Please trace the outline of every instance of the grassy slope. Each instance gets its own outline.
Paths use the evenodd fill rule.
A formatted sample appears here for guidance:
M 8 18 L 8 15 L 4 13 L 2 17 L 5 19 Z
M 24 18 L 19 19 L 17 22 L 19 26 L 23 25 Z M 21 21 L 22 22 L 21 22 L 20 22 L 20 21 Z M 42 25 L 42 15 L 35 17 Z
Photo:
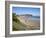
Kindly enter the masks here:
M 22 30 L 26 30 L 28 28 L 18 20 L 16 14 L 13 13 L 13 31 Z

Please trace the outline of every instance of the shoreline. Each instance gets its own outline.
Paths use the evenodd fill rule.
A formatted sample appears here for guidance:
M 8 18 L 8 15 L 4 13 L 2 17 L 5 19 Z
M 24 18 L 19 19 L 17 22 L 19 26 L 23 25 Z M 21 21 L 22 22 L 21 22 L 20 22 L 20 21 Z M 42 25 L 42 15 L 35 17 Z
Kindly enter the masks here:
M 31 30 L 31 29 L 34 30 L 35 29 L 36 30 L 40 30 L 40 20 L 28 20 L 28 18 L 25 22 L 25 19 L 22 17 L 17 17 L 20 21 L 21 23 L 25 24 L 28 29 Z

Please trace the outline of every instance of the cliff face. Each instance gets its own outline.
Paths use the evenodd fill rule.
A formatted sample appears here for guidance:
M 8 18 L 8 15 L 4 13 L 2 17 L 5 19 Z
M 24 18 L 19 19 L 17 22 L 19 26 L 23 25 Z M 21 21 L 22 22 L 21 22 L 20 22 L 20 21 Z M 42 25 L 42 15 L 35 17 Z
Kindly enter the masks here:
M 27 20 L 33 16 L 30 14 L 24 14 L 22 15 L 17 15 L 18 17 L 19 18 L 25 21 L 29 21 Z
M 28 19 L 31 18 L 32 15 L 20 15 L 17 17 L 20 21 L 21 22 L 27 25 L 28 25 L 28 24 L 30 20 Z

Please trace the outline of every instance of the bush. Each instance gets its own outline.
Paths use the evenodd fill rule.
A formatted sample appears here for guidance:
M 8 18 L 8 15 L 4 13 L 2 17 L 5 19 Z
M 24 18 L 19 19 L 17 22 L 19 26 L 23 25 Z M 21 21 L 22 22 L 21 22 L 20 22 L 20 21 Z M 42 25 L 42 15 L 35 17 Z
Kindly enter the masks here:
M 15 13 L 14 12 L 12 16 L 13 18 L 12 17 L 13 21 L 17 22 L 16 23 L 20 22 L 17 18 L 17 17 Z

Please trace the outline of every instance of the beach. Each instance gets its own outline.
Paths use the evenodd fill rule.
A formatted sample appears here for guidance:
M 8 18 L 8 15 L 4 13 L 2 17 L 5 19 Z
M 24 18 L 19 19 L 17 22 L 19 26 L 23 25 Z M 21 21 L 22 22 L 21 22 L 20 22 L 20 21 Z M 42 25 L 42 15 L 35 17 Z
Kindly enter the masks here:
M 35 20 L 37 19 L 34 20 L 30 19 L 30 21 L 28 17 L 27 19 L 25 16 L 18 16 L 20 17 L 16 17 L 20 20 L 21 23 L 25 24 L 25 25 L 28 29 L 29 30 L 40 30 L 40 20 Z

